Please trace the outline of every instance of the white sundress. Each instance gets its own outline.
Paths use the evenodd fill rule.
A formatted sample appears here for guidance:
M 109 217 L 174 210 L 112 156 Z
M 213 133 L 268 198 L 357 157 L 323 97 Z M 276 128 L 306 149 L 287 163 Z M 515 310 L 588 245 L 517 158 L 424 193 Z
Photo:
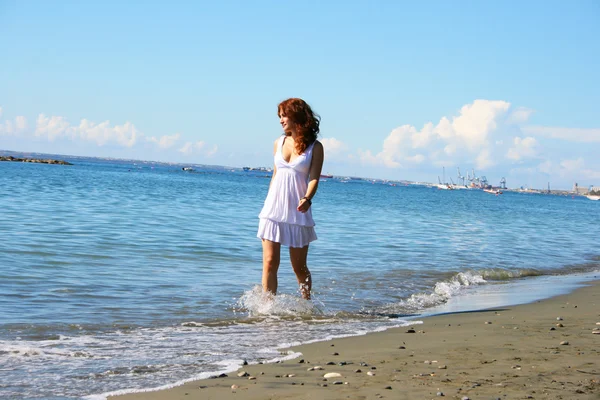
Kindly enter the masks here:
M 301 248 L 306 246 L 317 238 L 314 228 L 315 225 L 310 207 L 305 213 L 298 212 L 297 207 L 301 198 L 305 196 L 308 184 L 309 173 L 312 157 L 314 142 L 299 156 L 289 163 L 284 160 L 281 150 L 286 136 L 281 136 L 274 159 L 276 173 L 272 181 L 262 209 L 259 215 L 259 225 L 257 237 L 279 243 L 283 245 L 295 248 Z

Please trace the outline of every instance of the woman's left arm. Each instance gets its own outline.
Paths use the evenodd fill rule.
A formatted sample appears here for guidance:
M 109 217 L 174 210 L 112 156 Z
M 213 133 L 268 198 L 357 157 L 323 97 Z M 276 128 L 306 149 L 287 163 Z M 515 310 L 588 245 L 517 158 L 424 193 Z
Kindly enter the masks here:
M 324 152 L 323 145 L 318 141 L 316 141 L 313 147 L 312 159 L 309 174 L 309 180 L 307 190 L 303 198 L 301 199 L 297 208 L 301 212 L 306 212 L 310 208 L 314 195 L 316 194 L 324 160 Z

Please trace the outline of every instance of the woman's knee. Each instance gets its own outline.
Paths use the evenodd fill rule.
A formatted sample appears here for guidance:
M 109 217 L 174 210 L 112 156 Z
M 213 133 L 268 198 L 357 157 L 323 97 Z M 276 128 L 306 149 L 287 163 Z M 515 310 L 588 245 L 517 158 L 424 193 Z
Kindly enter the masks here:
M 265 255 L 263 258 L 263 263 L 264 267 L 270 270 L 274 270 L 276 272 L 279 266 L 280 262 L 280 258 L 275 255 Z
M 306 263 L 307 262 L 298 262 L 296 263 L 292 263 L 292 267 L 294 271 L 297 275 L 301 274 L 302 275 L 310 275 L 310 272 Z

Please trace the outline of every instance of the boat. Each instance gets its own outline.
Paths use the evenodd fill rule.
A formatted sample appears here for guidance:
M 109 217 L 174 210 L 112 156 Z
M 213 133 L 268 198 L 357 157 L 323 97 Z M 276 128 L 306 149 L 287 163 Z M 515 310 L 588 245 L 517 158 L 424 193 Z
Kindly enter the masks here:
M 446 183 L 445 174 L 445 167 L 443 167 L 443 181 L 441 180 L 439 176 L 438 177 L 438 184 L 435 186 L 439 189 L 444 190 L 452 190 L 455 188 L 447 182 Z
M 333 175 L 331 174 L 322 174 L 321 173 L 320 178 L 329 179 L 333 178 Z
M 487 189 L 483 189 L 484 192 L 497 195 L 502 194 L 504 193 L 501 190 L 497 189 L 492 189 L 494 188 L 489 189 L 485 188 Z
M 596 201 L 600 200 L 600 195 L 588 195 L 584 196 L 591 200 Z

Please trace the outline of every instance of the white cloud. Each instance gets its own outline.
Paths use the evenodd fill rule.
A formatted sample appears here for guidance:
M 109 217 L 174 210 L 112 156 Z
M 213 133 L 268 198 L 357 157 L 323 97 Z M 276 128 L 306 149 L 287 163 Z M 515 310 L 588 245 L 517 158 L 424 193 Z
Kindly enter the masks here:
M 358 159 L 364 164 L 379 165 L 384 163 L 379 158 L 372 154 L 373 153 L 369 150 L 364 151 L 360 149 L 357 152 Z M 355 158 L 351 155 L 351 159 Z
M 218 149 L 218 145 L 214 145 L 208 150 L 206 144 L 204 141 L 198 141 L 196 142 L 186 142 L 178 151 L 183 154 L 189 156 L 189 155 L 198 154 L 210 157 L 217 153 Z
M 20 135 L 27 127 L 27 122 L 25 116 L 17 116 L 12 120 L 0 121 L 0 135 Z M 2 116 L 2 107 L 0 107 L 0 119 Z
M 162 149 L 167 149 L 173 147 L 180 138 L 181 135 L 179 133 L 172 135 L 166 135 L 162 136 L 159 138 L 154 137 L 150 137 L 146 138 L 147 141 L 152 142 L 156 144 Z
M 495 101 L 479 99 L 462 107 L 458 115 L 453 117 L 442 117 L 436 125 L 431 122 L 426 123 L 420 131 L 412 125 L 403 125 L 393 130 L 384 140 L 382 150 L 375 155 L 370 151 L 359 151 L 359 157 L 363 164 L 381 165 L 391 168 L 398 168 L 404 165 L 424 162 L 428 159 L 436 165 L 449 165 L 464 161 L 477 164 L 479 168 L 486 168 L 495 164 L 492 158 L 492 146 L 503 142 L 502 138 L 498 140 L 491 140 L 494 134 L 506 135 L 498 128 L 506 126 L 507 114 L 510 108 L 510 103 L 503 101 Z M 520 118 L 524 118 L 526 113 L 522 110 Z
M 335 138 L 323 138 L 319 140 L 323 145 L 326 154 L 336 154 L 341 152 L 347 149 L 347 146 L 341 141 Z
M 112 126 L 109 121 L 98 123 L 83 118 L 78 126 L 71 125 L 63 116 L 47 116 L 40 113 L 36 123 L 35 136 L 53 141 L 60 138 L 74 141 L 79 140 L 96 143 L 99 147 L 109 144 L 131 148 L 143 141 L 155 144 L 160 149 L 165 150 L 174 147 L 181 137 L 179 133 L 157 137 L 147 137 L 130 122 L 119 125 Z M 185 154 L 196 152 L 206 146 L 203 141 L 186 143 L 179 151 Z M 213 155 L 217 150 L 217 146 L 201 152 L 205 155 Z M 19 127 L 26 126 L 25 118 L 16 120 Z
M 35 136 L 42 137 L 47 137 L 49 141 L 53 141 L 59 137 L 68 136 L 71 138 L 75 138 L 75 129 L 66 121 L 64 117 L 56 116 L 48 117 L 43 114 L 39 114 L 36 125 Z
M 538 143 L 536 139 L 532 137 L 521 138 L 516 136 L 513 141 L 514 147 L 509 149 L 506 155 L 507 158 L 517 161 L 526 158 L 532 158 L 537 155 L 537 151 Z
M 577 172 L 583 170 L 585 165 L 584 159 L 580 157 L 580 158 L 569 160 L 570 159 L 564 160 L 560 161 L 560 166 L 564 172 Z
M 479 169 L 485 169 L 494 165 L 495 165 L 495 163 L 492 159 L 492 157 L 489 149 L 483 149 L 476 158 L 475 163 L 476 168 Z
M 452 127 L 455 137 L 461 139 L 468 149 L 473 150 L 478 150 L 485 146 L 489 135 L 493 131 L 497 128 L 499 121 L 499 117 L 506 113 L 510 107 L 510 103 L 503 101 L 476 100 L 471 104 L 466 105 L 461 108 L 460 116 L 453 118 Z
M 588 167 L 585 160 L 581 157 L 574 159 L 565 159 L 560 162 L 557 168 L 554 168 L 552 172 L 560 174 L 561 177 L 572 177 L 573 181 L 581 181 L 581 180 L 593 183 L 600 179 L 600 170 L 596 170 Z
M 108 120 L 99 124 L 83 118 L 78 126 L 72 126 L 63 116 L 53 116 L 49 117 L 41 113 L 37 120 L 35 136 L 46 138 L 51 141 L 61 138 L 73 140 L 81 139 L 81 140 L 94 142 L 100 146 L 108 144 L 118 144 L 125 147 L 131 147 L 135 145 L 138 139 L 139 133 L 133 124 L 128 122 L 122 125 L 111 126 Z
M 82 139 L 96 142 L 100 147 L 108 143 L 116 143 L 125 147 L 131 147 L 135 145 L 138 137 L 138 131 L 132 123 L 128 122 L 122 125 L 111 127 L 109 121 L 107 121 L 97 124 L 86 119 L 82 119 L 77 131 L 79 135 Z
M 465 105 L 453 116 L 443 116 L 436 122 L 428 122 L 420 129 L 410 125 L 402 125 L 394 129 L 384 138 L 380 152 L 361 148 L 351 160 L 359 160 L 361 164 L 390 169 L 411 168 L 418 174 L 435 177 L 437 168 L 462 166 L 469 169 L 474 168 L 493 179 L 510 174 L 513 180 L 539 186 L 551 181 L 563 187 L 569 186 L 574 182 L 598 183 L 600 176 L 600 163 L 592 156 L 600 151 L 595 143 L 600 143 L 600 129 L 576 129 L 525 125 L 533 113 L 531 109 L 523 107 L 513 107 L 508 101 L 480 99 Z M 559 139 L 565 142 L 558 143 L 549 139 Z M 398 175 L 392 171 L 383 173 Z M 587 143 L 583 149 L 581 143 Z M 419 163 L 419 169 L 414 168 Z
M 524 107 L 518 107 L 512 111 L 509 115 L 507 119 L 507 122 L 511 124 L 521 124 L 527 121 L 534 111 L 531 109 Z
M 26 129 L 27 127 L 27 122 L 25 117 L 23 116 L 17 116 L 15 119 L 15 121 L 16 129 L 21 131 Z
M 532 175 L 538 173 L 542 173 L 548 178 L 555 178 L 560 177 L 563 181 L 570 182 L 585 182 L 585 184 L 592 184 L 597 183 L 600 179 L 600 170 L 589 167 L 586 162 L 582 157 L 571 159 L 563 159 L 557 162 L 546 160 L 533 167 L 527 168 L 517 168 L 512 170 L 511 173 L 520 174 L 524 174 L 524 173 Z
M 192 154 L 195 150 L 199 150 L 203 148 L 204 147 L 204 143 L 203 141 L 199 141 L 194 143 L 192 142 L 186 142 L 178 151 L 184 154 Z
M 412 162 L 418 164 L 418 163 L 422 163 L 425 159 L 425 157 L 421 154 L 416 154 L 416 155 L 409 157 L 407 157 L 407 161 Z
M 217 145 L 213 145 L 211 149 L 205 152 L 205 155 L 209 157 L 212 156 L 217 153 L 218 149 L 218 147 Z
M 600 129 L 577 129 L 535 126 L 524 126 L 533 113 L 531 109 L 520 107 L 514 108 L 508 101 L 480 99 L 461 107 L 456 116 L 442 116 L 437 123 L 427 122 L 420 130 L 411 125 L 402 125 L 392 131 L 383 141 L 381 150 L 377 152 L 362 149 L 357 152 L 357 159 L 364 164 L 394 169 L 415 167 L 419 163 L 419 173 L 430 175 L 438 168 L 456 166 L 473 167 L 481 172 L 505 176 L 509 170 L 515 179 L 520 174 L 530 182 L 538 185 L 550 179 L 564 186 L 575 181 L 597 181 L 600 177 L 600 166 L 594 158 L 578 157 L 578 154 L 595 154 L 599 151 L 588 145 L 584 150 L 576 143 L 600 143 Z M 548 141 L 548 137 L 565 141 L 565 145 L 558 146 Z M 519 168 L 512 168 L 513 164 L 518 164 Z M 540 162 L 542 154 L 546 160 Z M 573 143 L 569 147 L 567 141 Z
M 7 121 L 1 122 L 0 123 L 0 134 L 11 135 L 13 132 L 14 131 L 12 122 L 8 120 Z
M 425 124 L 422 130 L 418 132 L 413 128 L 411 132 L 411 137 L 412 147 L 415 149 L 421 148 L 425 148 L 431 142 L 435 135 L 433 132 L 434 128 L 432 122 Z
M 600 142 L 600 129 L 567 128 L 561 127 L 528 126 L 526 126 L 521 129 L 527 134 L 537 136 L 547 137 L 564 140 L 572 142 L 587 143 L 596 143 Z

